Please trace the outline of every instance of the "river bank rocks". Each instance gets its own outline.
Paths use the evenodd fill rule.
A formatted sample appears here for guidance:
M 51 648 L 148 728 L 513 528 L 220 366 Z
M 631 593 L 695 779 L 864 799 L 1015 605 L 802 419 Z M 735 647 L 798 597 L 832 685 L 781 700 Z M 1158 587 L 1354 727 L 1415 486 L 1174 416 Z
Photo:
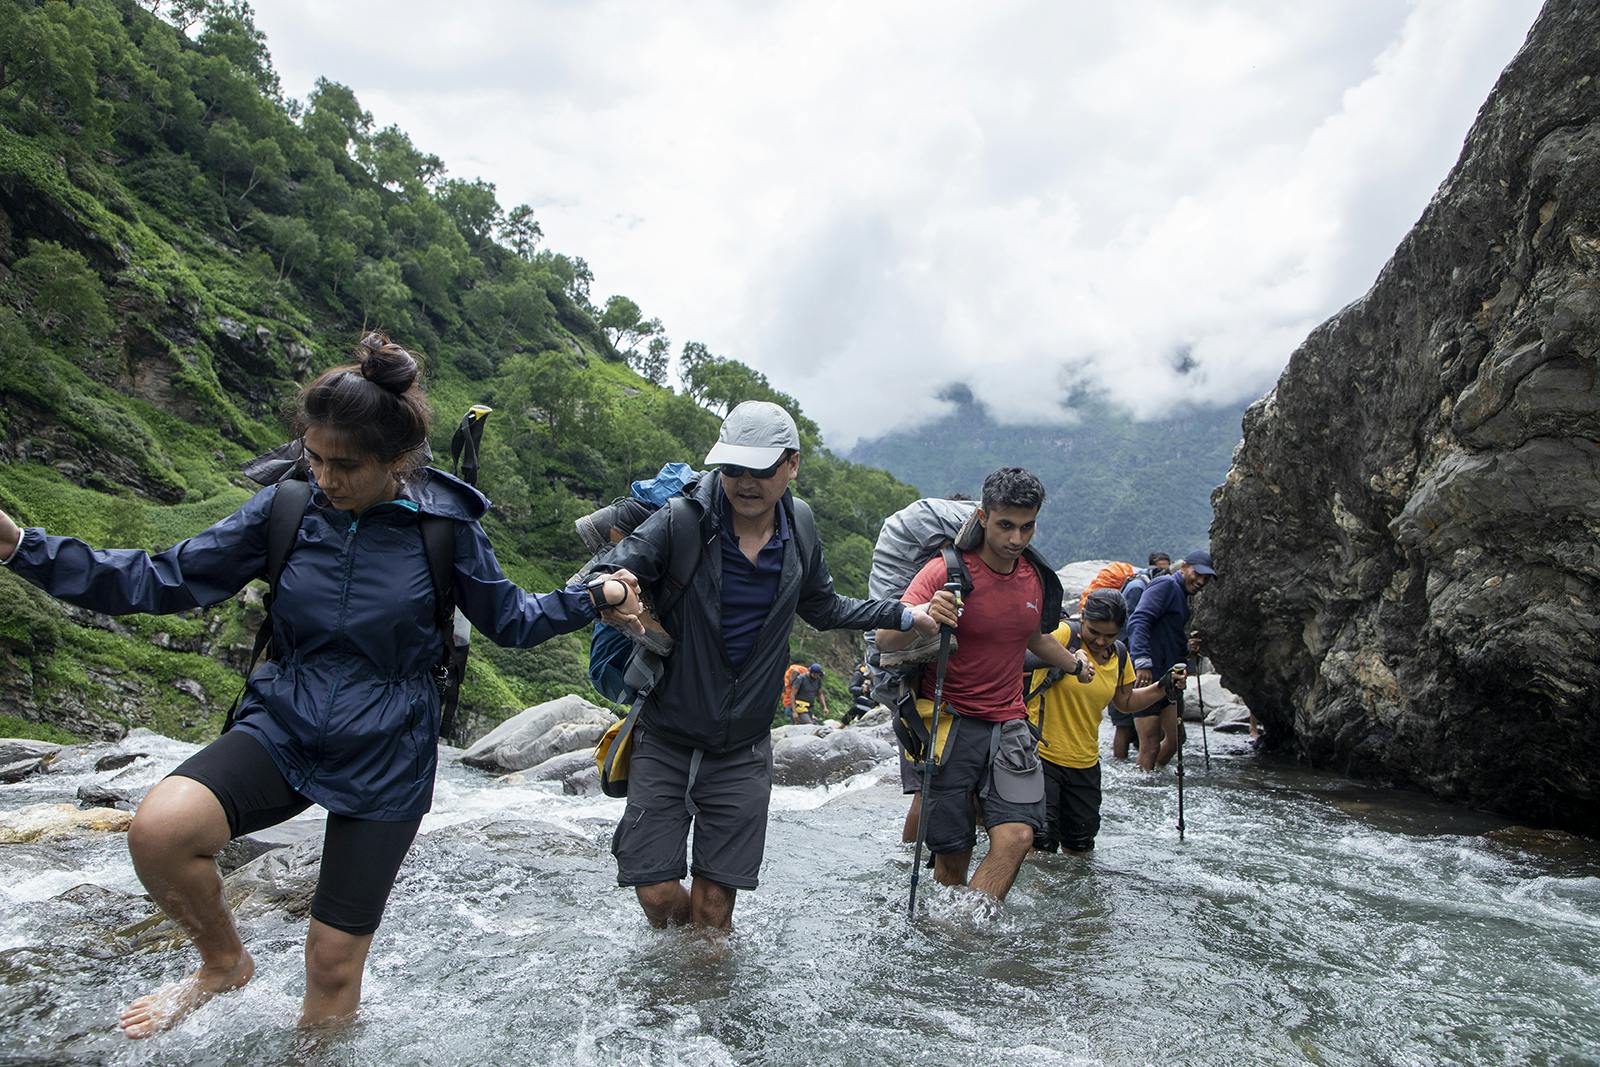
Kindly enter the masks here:
M 1223 677 L 1269 728 L 1268 741 L 1312 763 L 1469 801 L 1540 823 L 1600 834 L 1600 700 L 1600 386 L 1600 77 L 1600 6 L 1585 0 L 1550 0 L 1476 119 L 1458 162 L 1368 293 L 1316 329 L 1293 354 L 1275 389 L 1244 415 L 1244 436 L 1224 485 L 1214 493 L 1213 552 L 1222 580 L 1198 597 L 1200 620 Z
M 615 720 L 613 714 L 575 695 L 567 695 L 527 709 L 502 723 L 468 748 L 460 757 L 462 763 L 473 768 L 500 773 L 521 771 L 534 767 L 555 756 L 592 747 Z
M 113 832 L 126 832 L 132 820 L 132 811 L 103 807 L 81 809 L 74 804 L 61 803 L 57 804 L 38 804 L 0 813 L 0 844 L 15 844 L 49 840 L 86 833 Z

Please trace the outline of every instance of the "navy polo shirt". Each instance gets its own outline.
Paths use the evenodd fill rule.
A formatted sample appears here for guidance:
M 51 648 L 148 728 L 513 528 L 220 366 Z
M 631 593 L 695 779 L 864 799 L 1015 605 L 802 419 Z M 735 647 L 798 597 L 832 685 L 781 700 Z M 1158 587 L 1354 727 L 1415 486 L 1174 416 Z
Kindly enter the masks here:
M 722 557 L 721 616 L 722 636 L 732 666 L 737 671 L 742 669 L 776 599 L 782 571 L 785 544 L 790 538 L 790 527 L 781 501 L 776 507 L 777 520 L 773 536 L 760 551 L 754 564 L 744 555 L 733 527 L 731 506 L 719 485 L 717 492 L 721 520 L 719 541 Z

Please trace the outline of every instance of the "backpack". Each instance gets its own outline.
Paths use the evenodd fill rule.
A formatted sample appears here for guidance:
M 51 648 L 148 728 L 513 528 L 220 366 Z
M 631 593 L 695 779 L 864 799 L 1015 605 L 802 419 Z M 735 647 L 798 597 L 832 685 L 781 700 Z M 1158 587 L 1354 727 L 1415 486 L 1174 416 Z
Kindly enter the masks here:
M 1090 592 L 1099 588 L 1106 588 L 1118 591 L 1122 590 L 1126 582 L 1137 573 L 1130 563 L 1120 562 L 1113 562 L 1102 568 L 1095 576 L 1081 594 L 1079 607 L 1081 612 Z
M 418 523 L 427 559 L 435 597 L 435 618 L 446 642 L 443 654 L 433 670 L 433 679 L 440 695 L 441 720 L 440 736 L 449 739 L 455 735 L 461 685 L 465 674 L 469 645 L 470 625 L 456 612 L 453 587 L 454 519 L 420 513 Z M 256 634 L 252 653 L 246 668 L 246 678 L 260 662 L 274 657 L 271 609 L 286 560 L 297 542 L 300 523 L 312 496 L 309 482 L 288 475 L 280 482 L 269 513 L 266 564 L 260 576 L 269 586 L 263 603 L 267 614 Z M 223 733 L 234 727 L 243 695 L 243 689 L 226 714 Z
M 1131 617 L 1143 593 L 1148 587 L 1152 579 L 1150 572 L 1147 570 L 1136 573 L 1125 581 L 1120 590 L 1127 610 L 1127 614 Z
M 782 698 L 781 702 L 784 707 L 792 707 L 794 700 L 794 683 L 800 675 L 809 673 L 809 667 L 805 664 L 795 663 L 785 670 Z

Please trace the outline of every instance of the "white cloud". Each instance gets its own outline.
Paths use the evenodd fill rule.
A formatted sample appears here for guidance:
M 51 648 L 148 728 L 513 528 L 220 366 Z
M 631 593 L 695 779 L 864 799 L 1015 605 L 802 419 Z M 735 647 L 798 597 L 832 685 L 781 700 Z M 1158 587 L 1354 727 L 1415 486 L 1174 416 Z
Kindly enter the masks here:
M 1346 0 L 1321 4 L 1147 0 L 1114 5 L 1067 3 L 621 3 L 320 4 L 263 0 L 258 11 L 288 92 L 304 94 L 318 74 L 349 84 L 381 123 L 396 122 L 458 174 L 494 180 L 504 204 L 533 203 L 552 246 L 589 259 L 599 296 L 623 291 L 665 321 L 676 342 L 695 338 L 757 367 L 798 398 L 836 446 L 939 409 L 938 386 L 964 380 L 1004 418 L 1059 418 L 1065 382 L 1102 386 L 1121 403 L 1160 403 L 1178 388 L 1169 370 L 1182 351 L 1197 364 L 1186 385 L 1197 399 L 1231 403 L 1264 392 L 1307 330 L 1364 290 L 1456 158 L 1472 116 L 1536 15 L 1537 0 Z

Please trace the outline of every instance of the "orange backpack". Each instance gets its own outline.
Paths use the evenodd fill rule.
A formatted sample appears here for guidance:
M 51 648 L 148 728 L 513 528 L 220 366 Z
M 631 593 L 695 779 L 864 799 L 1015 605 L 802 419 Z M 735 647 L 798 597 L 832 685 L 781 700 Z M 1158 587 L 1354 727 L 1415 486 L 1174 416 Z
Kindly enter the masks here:
M 1124 583 L 1137 572 L 1131 564 L 1123 562 L 1113 562 L 1100 570 L 1084 591 L 1080 599 L 1080 614 L 1086 602 L 1089 592 L 1099 588 L 1107 588 L 1120 591 Z
M 785 671 L 782 699 L 782 704 L 786 709 L 793 706 L 793 682 L 799 677 L 809 672 L 808 664 L 794 663 Z

